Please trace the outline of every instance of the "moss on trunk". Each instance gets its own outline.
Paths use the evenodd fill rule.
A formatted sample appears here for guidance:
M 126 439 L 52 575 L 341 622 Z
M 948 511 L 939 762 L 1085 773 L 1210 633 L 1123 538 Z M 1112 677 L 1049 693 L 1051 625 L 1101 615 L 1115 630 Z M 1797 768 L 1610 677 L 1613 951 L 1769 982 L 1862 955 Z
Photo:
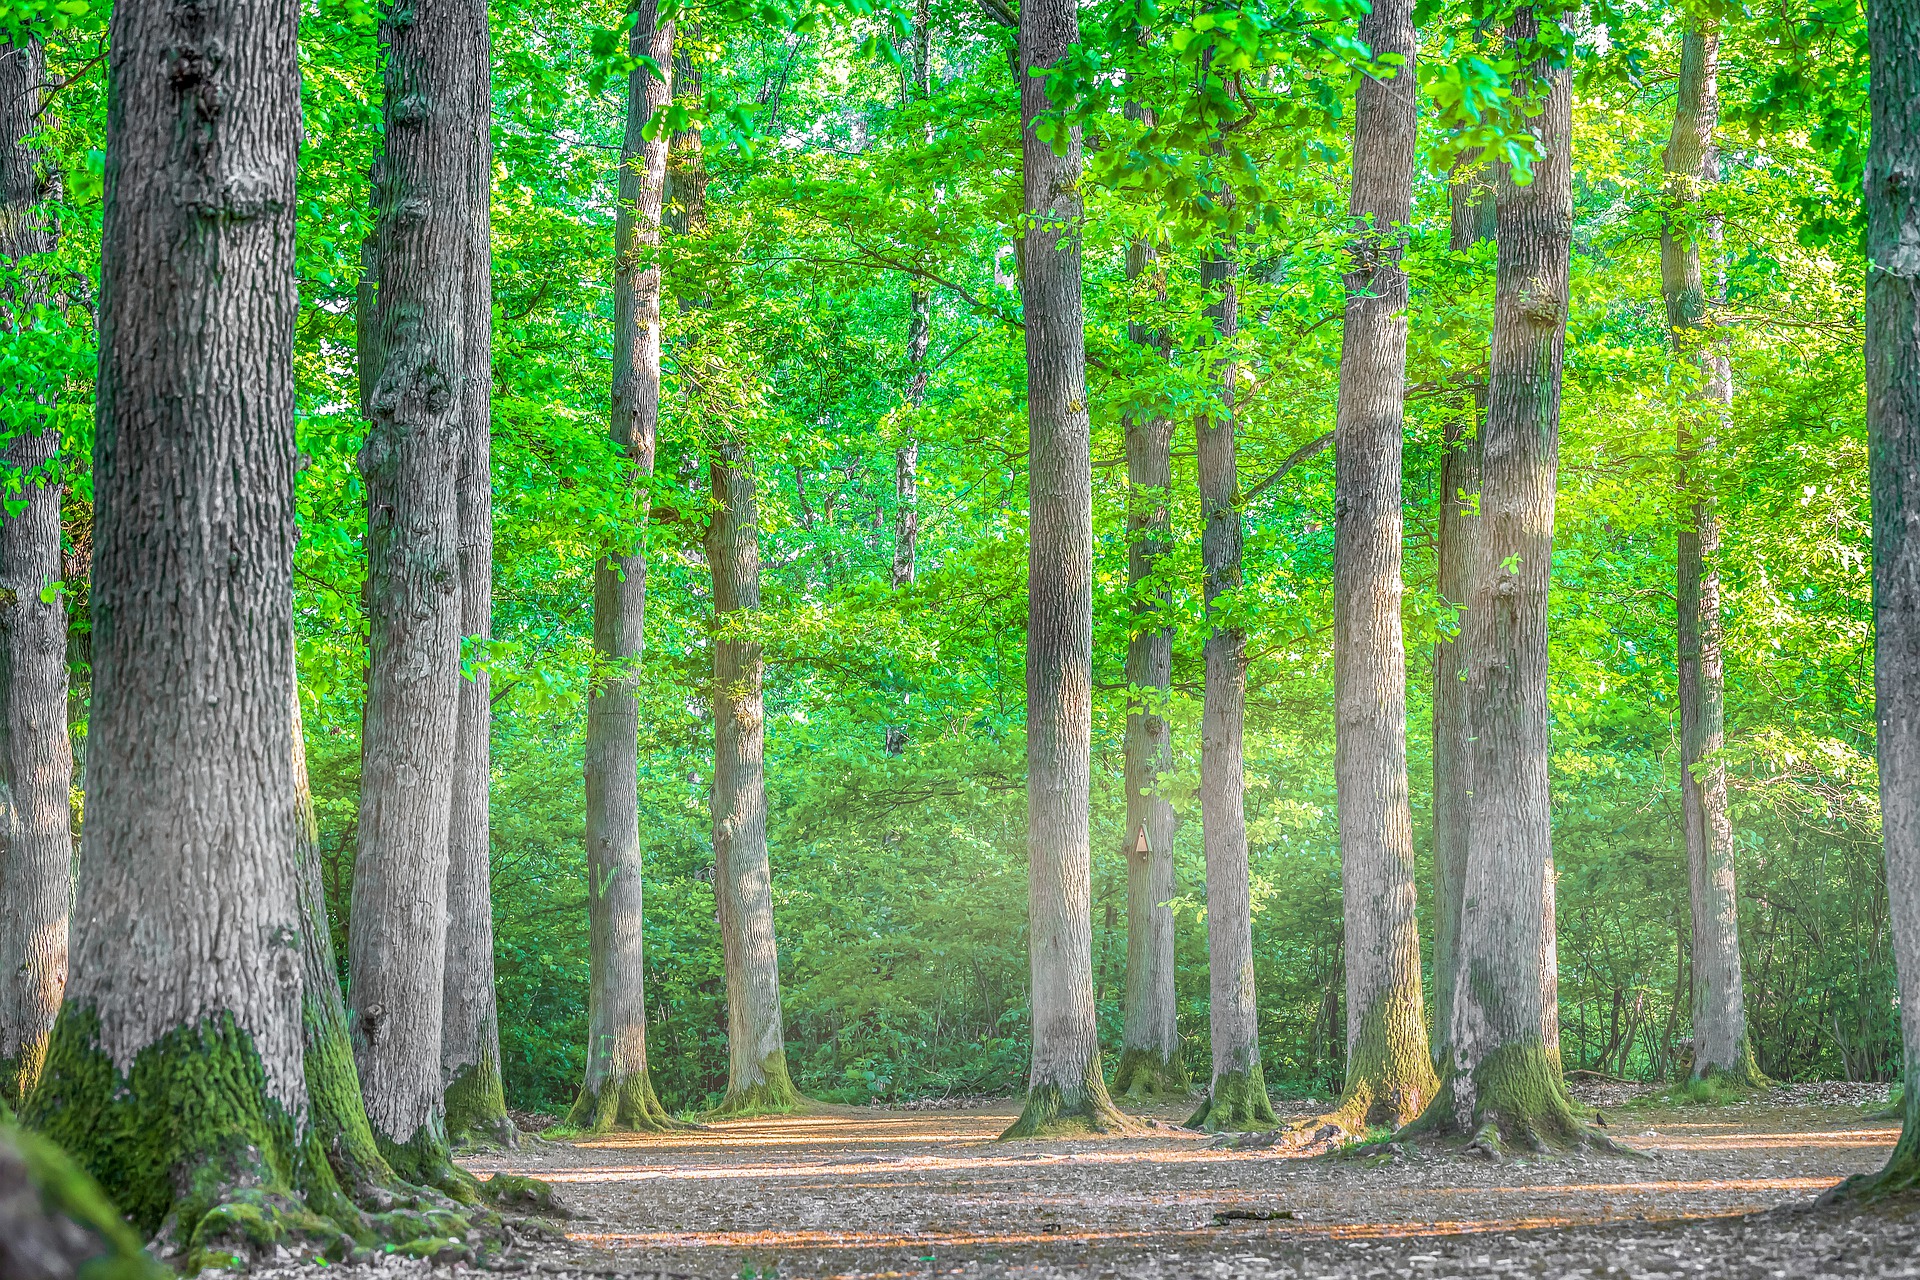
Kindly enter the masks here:
M 1244 1072 L 1227 1072 L 1215 1077 L 1208 1096 L 1187 1122 L 1188 1128 L 1202 1128 L 1212 1132 L 1245 1132 L 1275 1128 L 1278 1123 L 1265 1083 L 1261 1064 L 1255 1062 Z
M 512 1146 L 518 1143 L 518 1131 L 506 1110 L 503 1085 L 497 1060 L 489 1054 L 486 1058 L 461 1070 L 445 1088 L 446 1129 L 450 1143 L 455 1147 L 484 1143 Z
M 114 1208 L 96 1181 L 50 1140 L 0 1122 L 0 1275 L 39 1275 L 51 1264 L 65 1266 L 91 1280 L 164 1280 L 168 1273 L 143 1250 L 140 1238 Z
M 1856 1175 L 1848 1178 L 1822 1195 L 1819 1204 L 1871 1202 L 1892 1195 L 1920 1191 L 1920 1089 L 1904 1088 L 1901 1104 L 1903 1124 L 1900 1136 L 1886 1166 L 1876 1173 Z
M 743 1088 L 732 1087 L 710 1114 L 716 1117 L 729 1118 L 792 1113 L 809 1105 L 809 1100 L 799 1093 L 792 1083 L 783 1048 L 767 1055 L 758 1064 L 759 1082 Z
M 173 1031 L 140 1051 L 123 1076 L 99 1046 L 99 1021 L 91 1007 L 68 1005 L 56 1022 L 44 1075 L 23 1113 L 23 1121 L 71 1154 L 143 1235 L 155 1237 L 164 1253 L 178 1256 L 189 1273 L 283 1245 L 340 1258 L 355 1247 L 350 1211 L 312 1129 L 303 1138 L 298 1120 L 272 1101 L 262 1064 L 250 1036 L 223 1013 Z
M 1772 1083 L 1759 1069 L 1750 1038 L 1744 1034 L 1740 1038 L 1736 1055 L 1736 1065 L 1730 1069 L 1709 1065 L 1704 1070 L 1696 1068 L 1690 1077 L 1696 1080 L 1723 1080 L 1742 1089 L 1755 1089 L 1768 1087 Z
M 602 1133 L 616 1129 L 650 1132 L 680 1131 L 695 1127 L 672 1118 L 660 1103 L 647 1070 L 643 1069 L 606 1082 L 598 1089 L 584 1088 L 569 1111 L 563 1124 L 583 1134 Z
M 1191 1080 L 1178 1057 L 1169 1057 L 1146 1048 L 1128 1048 L 1123 1050 L 1116 1069 L 1110 1096 L 1137 1103 L 1146 1103 L 1189 1097 L 1193 1091 Z
M 1383 1126 L 1396 1131 L 1416 1119 L 1440 1088 L 1429 1052 L 1428 1039 L 1424 1026 L 1406 1015 L 1418 1012 L 1418 1002 L 1382 1000 L 1366 1015 L 1349 1053 L 1345 1086 L 1339 1105 L 1317 1124 L 1335 1123 L 1351 1134 Z
M 1579 1116 L 1553 1056 L 1538 1040 L 1505 1045 L 1491 1053 L 1470 1073 L 1449 1069 L 1422 1114 L 1398 1133 L 1394 1140 L 1464 1140 L 1467 1149 L 1498 1160 L 1512 1147 L 1531 1153 L 1584 1148 L 1620 1155 L 1639 1155 L 1590 1127 Z
M 41 1038 L 22 1045 L 20 1054 L 12 1056 L 0 1056 L 0 1106 L 17 1108 L 32 1090 L 39 1077 L 44 1064 L 47 1041 Z
M 1021 1115 L 1000 1136 L 1001 1140 L 1024 1138 L 1088 1135 L 1120 1136 L 1140 1132 L 1141 1126 L 1116 1108 L 1106 1090 L 1096 1053 L 1079 1086 L 1070 1090 L 1051 1084 L 1029 1090 Z

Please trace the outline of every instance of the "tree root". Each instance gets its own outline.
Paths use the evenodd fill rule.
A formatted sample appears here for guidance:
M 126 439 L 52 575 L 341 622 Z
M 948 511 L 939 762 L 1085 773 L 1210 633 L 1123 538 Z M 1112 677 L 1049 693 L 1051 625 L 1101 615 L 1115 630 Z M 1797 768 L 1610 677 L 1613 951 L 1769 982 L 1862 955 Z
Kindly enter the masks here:
M 1096 1073 L 1090 1086 L 1071 1096 L 1054 1084 L 1030 1090 L 1021 1114 L 1000 1136 L 1000 1140 L 1061 1137 L 1113 1137 L 1134 1136 L 1147 1132 L 1146 1127 L 1114 1107 Z

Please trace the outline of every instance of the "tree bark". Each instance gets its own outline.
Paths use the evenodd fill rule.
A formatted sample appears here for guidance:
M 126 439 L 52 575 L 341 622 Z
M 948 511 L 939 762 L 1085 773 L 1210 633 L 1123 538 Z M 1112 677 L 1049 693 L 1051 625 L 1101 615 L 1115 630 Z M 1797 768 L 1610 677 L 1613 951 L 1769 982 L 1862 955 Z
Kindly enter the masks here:
M 895 463 L 897 508 L 893 584 L 896 588 L 914 583 L 917 571 L 917 467 L 919 448 L 916 425 L 910 425 L 905 443 L 896 450 Z M 926 360 L 930 342 L 930 292 L 924 288 L 909 289 L 908 382 L 906 401 L 913 411 L 923 404 L 928 375 Z M 930 99 L 930 0 L 917 0 L 913 40 L 913 69 L 912 92 L 921 102 Z M 895 752 L 899 749 L 890 733 L 889 750 Z
M 1591 1139 L 1573 1115 L 1559 1067 L 1552 961 L 1547 609 L 1551 564 L 1561 364 L 1567 308 L 1571 220 L 1571 73 L 1540 62 L 1529 77 L 1548 88 L 1542 112 L 1532 122 L 1543 153 L 1529 185 L 1519 186 L 1503 171 L 1496 185 L 1498 259 L 1487 421 L 1482 440 L 1481 510 L 1463 633 L 1473 777 L 1454 995 L 1451 1054 L 1442 1085 L 1419 1125 L 1469 1133 L 1488 1147 L 1511 1141 L 1529 1149 Z M 1537 36 L 1535 13 L 1522 8 L 1509 29 L 1516 45 Z
M 477 655 L 470 674 L 460 679 L 450 815 L 447 893 L 449 923 L 443 984 L 442 1083 L 449 1140 L 517 1143 L 518 1133 L 506 1110 L 501 1074 L 491 904 L 489 810 L 491 691 L 484 655 Z M 490 639 L 493 538 L 490 471 L 492 258 L 490 204 L 492 180 L 490 38 L 485 0 L 469 0 L 461 14 L 467 39 L 467 246 L 462 316 L 464 371 L 461 387 L 460 455 L 455 487 L 460 575 L 461 634 L 477 642 Z
M 1170 902 L 1176 891 L 1172 850 L 1176 817 L 1158 781 L 1172 767 L 1170 726 L 1164 714 L 1170 685 L 1172 627 L 1167 623 L 1172 601 L 1166 586 L 1149 587 L 1157 561 L 1169 551 L 1172 418 L 1156 409 L 1128 413 L 1125 422 L 1129 490 L 1128 525 L 1132 626 L 1127 655 L 1128 686 L 1148 692 L 1130 699 L 1124 741 L 1127 816 L 1123 851 L 1128 867 L 1128 940 L 1122 1047 L 1112 1091 L 1139 1102 L 1192 1092 L 1177 1030 L 1175 976 L 1175 924 Z M 1136 280 L 1155 266 L 1156 253 L 1146 240 L 1136 240 L 1128 247 L 1128 278 Z M 1167 359 L 1170 348 L 1164 335 L 1137 324 L 1130 326 L 1130 339 Z
M 299 1194 L 332 1177 L 304 1157 L 309 1128 L 301 1033 L 302 967 L 290 753 L 294 423 L 293 373 L 295 172 L 300 126 L 295 4 L 288 0 L 218 0 L 193 6 L 121 5 L 111 14 L 91 586 L 94 628 L 88 811 L 81 848 L 70 977 L 41 1078 L 23 1118 L 68 1150 L 143 1234 L 168 1226 L 160 1251 L 182 1253 L 191 1271 L 216 1252 L 245 1251 L 235 1197 L 260 1228 L 294 1227 Z
M 1436 642 L 1433 660 L 1433 841 L 1435 873 L 1434 1009 L 1431 1051 L 1435 1066 L 1444 1070 L 1450 1051 L 1458 936 L 1467 856 L 1467 808 L 1472 792 L 1472 739 L 1468 727 L 1465 678 L 1466 650 L 1462 634 Z M 1473 389 L 1471 411 L 1444 426 L 1437 560 L 1437 592 L 1454 608 L 1464 610 L 1468 595 L 1479 500 L 1481 447 L 1487 397 L 1484 382 Z M 1474 154 L 1458 162 L 1451 185 L 1451 247 L 1461 254 L 1494 235 L 1493 174 Z
M 362 736 L 362 789 L 349 935 L 351 1024 L 357 1064 L 369 1119 L 382 1152 L 402 1178 L 437 1186 L 453 1178 L 444 1120 L 441 1066 L 450 824 L 460 697 L 461 566 L 456 478 L 462 467 L 466 364 L 464 283 L 472 253 L 471 76 L 468 0 L 420 0 L 383 21 L 385 153 L 376 176 L 375 256 L 379 275 L 371 331 L 377 357 L 373 387 L 365 393 L 370 423 L 359 461 L 368 496 L 366 608 L 369 624 L 369 675 Z
M 1202 557 L 1209 634 L 1204 646 L 1205 675 L 1201 737 L 1200 794 L 1206 877 L 1212 1071 L 1207 1097 L 1187 1123 L 1217 1131 L 1273 1128 L 1276 1122 L 1261 1069 L 1251 933 L 1251 901 L 1244 803 L 1243 744 L 1245 692 L 1245 632 L 1230 618 L 1242 580 L 1243 533 L 1239 508 L 1233 411 L 1235 367 L 1229 354 L 1215 365 L 1220 412 L 1196 417 L 1196 464 L 1203 522 Z M 1202 287 L 1221 296 L 1208 309 L 1220 345 L 1230 345 L 1238 332 L 1235 249 L 1229 241 L 1202 265 Z
M 1417 108 L 1412 0 L 1379 0 L 1359 26 L 1359 36 L 1377 58 L 1395 54 L 1404 60 L 1390 81 L 1361 76 L 1356 93 L 1351 211 L 1356 231 L 1348 274 L 1336 430 L 1335 568 L 1336 780 L 1342 858 L 1347 1008 L 1346 1091 L 1337 1112 L 1356 1130 L 1383 1123 L 1396 1129 L 1418 1115 L 1437 1087 L 1425 1027 L 1406 759 L 1405 649 L 1402 627 L 1402 447 L 1409 283 L 1400 263 L 1411 206 Z
M 44 416 L 46 390 L 17 384 L 7 388 L 3 428 L 12 438 L 3 457 L 6 497 L 25 509 L 0 516 L 0 896 L 0 1102 L 17 1107 L 38 1078 L 66 979 L 72 850 L 70 795 L 73 764 L 67 725 L 66 612 L 62 593 L 60 435 Z M 34 310 L 50 301 L 43 274 L 27 258 L 54 250 L 54 227 L 40 207 L 39 151 L 25 145 L 41 106 L 45 71 L 38 43 L 0 47 L 0 252 L 18 274 L 11 288 L 0 290 L 0 331 L 19 336 L 35 323 Z
M 639 670 L 644 650 L 647 488 L 654 469 L 661 388 L 662 326 L 659 251 L 668 139 L 646 139 L 646 124 L 671 102 L 671 82 L 639 65 L 630 72 L 615 235 L 614 284 L 616 332 L 611 437 L 632 464 L 635 480 L 635 549 L 602 557 L 595 572 L 594 643 L 603 671 L 589 692 L 586 758 L 590 949 L 589 1034 L 585 1081 L 568 1119 L 571 1125 L 593 1133 L 617 1126 L 654 1130 L 674 1127 L 653 1089 L 647 1062 L 644 950 L 643 852 L 639 832 L 637 800 Z M 665 70 L 672 65 L 673 21 L 659 21 L 657 0 L 637 0 L 629 50 Z
M 759 605 L 759 545 L 753 475 L 743 441 L 722 441 L 709 465 L 714 512 L 705 542 L 713 577 L 715 766 L 712 799 L 713 842 L 728 995 L 729 1081 L 719 1112 L 739 1114 L 791 1109 L 800 1103 L 785 1061 L 777 950 L 773 922 L 763 769 L 764 731 L 761 646 L 751 632 Z
M 1681 731 L 1681 785 L 1692 913 L 1694 1077 L 1720 1073 L 1748 1085 L 1761 1080 L 1746 1033 L 1739 941 L 1733 835 L 1728 813 L 1725 768 L 1712 758 L 1724 747 L 1724 686 L 1717 565 L 1718 522 L 1711 482 L 1692 467 L 1701 452 L 1712 450 L 1712 439 L 1698 440 L 1684 415 L 1677 434 L 1678 487 L 1687 510 L 1677 534 L 1677 657 Z M 1665 155 L 1669 210 L 1662 236 L 1662 280 L 1669 326 L 1677 354 L 1700 365 L 1702 410 L 1723 416 L 1732 398 L 1731 372 L 1724 346 L 1713 341 L 1702 268 L 1701 242 L 1718 258 L 1723 233 L 1718 217 L 1700 218 L 1699 206 L 1705 190 L 1720 180 L 1715 139 L 1719 105 L 1717 86 L 1718 30 L 1694 27 L 1685 32 L 1673 127 Z
M 1920 13 L 1903 0 L 1869 0 L 1870 139 L 1865 176 L 1867 274 L 1865 354 L 1874 528 L 1875 687 L 1883 834 L 1907 1076 L 1901 1137 L 1883 1172 L 1843 1184 L 1842 1194 L 1883 1193 L 1920 1187 L 1920 956 L 1920 541 L 1913 537 L 1920 510 Z
M 1052 108 L 1036 70 L 1052 66 L 1079 37 L 1075 0 L 1028 0 L 1019 13 L 1018 54 L 1025 224 L 1022 285 L 1028 384 L 1030 540 L 1026 672 L 1032 1053 L 1026 1107 L 1003 1138 L 1073 1130 L 1116 1131 L 1131 1124 L 1112 1106 L 1104 1084 L 1095 1018 L 1091 964 L 1089 791 L 1090 787 L 1092 550 L 1090 424 L 1086 392 L 1081 287 L 1080 129 L 1071 127 L 1061 154 L 1035 133 L 1035 119 Z

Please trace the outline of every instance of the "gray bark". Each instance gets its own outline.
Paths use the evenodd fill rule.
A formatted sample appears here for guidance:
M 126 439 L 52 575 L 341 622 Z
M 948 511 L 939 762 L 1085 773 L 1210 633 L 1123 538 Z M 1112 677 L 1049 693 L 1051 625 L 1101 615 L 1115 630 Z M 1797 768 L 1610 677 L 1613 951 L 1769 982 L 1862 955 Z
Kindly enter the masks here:
M 1172 628 L 1166 619 L 1172 600 L 1165 586 L 1143 597 L 1158 559 L 1170 550 L 1171 416 L 1153 411 L 1128 414 L 1125 422 L 1129 494 L 1128 523 L 1132 626 L 1127 655 L 1128 685 L 1151 692 L 1130 702 L 1124 740 L 1127 822 L 1123 840 L 1128 869 L 1128 942 L 1121 1059 L 1115 1074 L 1114 1092 L 1147 1098 L 1163 1092 L 1187 1093 L 1188 1083 L 1177 1029 L 1175 977 L 1175 924 L 1170 903 L 1176 891 L 1172 850 L 1176 816 L 1158 781 L 1172 767 L 1170 726 L 1163 712 L 1170 685 Z M 1127 275 L 1136 280 L 1156 264 L 1154 250 L 1143 240 L 1129 245 Z M 1131 339 L 1166 358 L 1170 347 L 1163 335 L 1136 324 L 1130 328 Z
M 1336 426 L 1335 567 L 1336 780 L 1342 861 L 1347 1009 L 1347 1106 L 1356 1126 L 1403 1123 L 1419 1115 L 1435 1086 L 1425 1026 L 1406 760 L 1405 654 L 1402 627 L 1402 449 L 1408 286 L 1400 261 L 1411 205 L 1417 118 L 1413 0 L 1378 0 L 1358 32 L 1375 56 L 1398 54 L 1405 60 L 1391 81 L 1362 77 L 1357 88 L 1350 212 L 1358 235 L 1350 249 Z
M 1432 1027 L 1432 1057 L 1437 1067 L 1449 1061 L 1458 937 L 1467 853 L 1467 807 L 1472 791 L 1472 742 L 1468 727 L 1463 636 L 1436 642 L 1433 660 L 1433 841 L 1435 872 L 1434 1013 Z M 1437 592 L 1455 608 L 1464 608 L 1469 587 L 1479 497 L 1481 440 L 1486 407 L 1485 383 L 1474 387 L 1470 412 L 1445 424 L 1437 553 Z M 1451 249 L 1462 253 L 1494 235 L 1492 171 L 1471 155 L 1457 164 L 1451 186 Z
M 1920 104 L 1920 12 L 1899 0 L 1870 0 L 1868 7 L 1871 137 L 1866 166 L 1867 258 L 1865 350 L 1874 528 L 1875 683 L 1882 817 L 1907 1079 L 1903 1132 L 1879 1184 L 1893 1190 L 1920 1184 L 1920 973 L 1920 544 L 1913 536 L 1920 518 Z
M 1236 593 L 1242 584 L 1242 532 L 1236 466 L 1233 364 L 1229 356 L 1218 364 L 1215 376 L 1221 411 L 1196 418 L 1196 465 L 1203 523 L 1202 558 L 1209 632 L 1204 647 L 1205 676 L 1201 737 L 1200 795 L 1206 875 L 1212 1074 L 1203 1122 L 1213 1129 L 1269 1127 L 1275 1122 L 1261 1072 L 1253 964 L 1248 849 L 1244 807 L 1243 742 L 1245 691 L 1245 632 L 1215 615 L 1220 595 Z M 1202 286 L 1221 295 L 1208 309 L 1219 342 L 1231 345 L 1238 330 L 1235 250 L 1229 242 L 1203 264 Z
M 397 1173 L 417 1181 L 435 1182 L 446 1165 L 441 1056 L 453 763 L 459 723 L 459 649 L 462 621 L 457 480 L 463 461 L 466 281 L 472 249 L 469 0 L 420 0 L 383 21 L 385 151 L 376 176 L 375 256 L 379 275 L 371 329 L 378 369 L 366 400 L 370 427 L 359 460 L 368 495 L 366 610 L 369 622 L 369 676 L 362 736 L 362 790 L 349 936 L 350 1006 L 356 1060 L 369 1119 Z
M 1496 236 L 1499 248 L 1487 418 L 1482 441 L 1481 512 L 1465 621 L 1468 708 L 1474 744 L 1473 779 L 1455 994 L 1449 1099 L 1454 1125 L 1471 1132 L 1490 1122 L 1508 1139 L 1530 1144 L 1578 1137 L 1559 1074 L 1553 988 L 1552 867 L 1548 771 L 1547 626 L 1560 392 L 1571 235 L 1571 78 L 1568 71 L 1536 64 L 1531 73 L 1550 86 L 1543 110 L 1533 123 L 1544 154 L 1529 185 L 1517 186 L 1505 171 L 1497 178 Z M 1537 32 L 1534 12 L 1523 8 L 1510 29 L 1516 42 Z
M 459 682 L 458 724 L 454 752 L 447 883 L 448 929 L 443 991 L 442 1084 L 450 1133 L 457 1139 L 471 1136 L 511 1142 L 517 1133 L 506 1111 L 501 1079 L 490 882 L 489 794 L 491 697 L 490 674 L 483 662 Z M 469 0 L 462 12 L 466 38 L 468 232 L 463 307 L 463 356 L 459 470 L 455 481 L 462 635 L 480 640 L 490 638 L 493 541 L 490 464 L 492 258 L 490 204 L 492 178 L 490 41 L 485 0 Z
M 914 583 L 917 571 L 917 469 L 919 445 L 915 427 L 910 427 L 905 443 L 896 450 L 896 535 L 892 582 L 896 588 Z M 930 292 L 922 287 L 909 289 L 908 382 L 906 402 L 917 411 L 923 403 L 928 374 L 925 362 L 930 342 Z M 923 102 L 930 98 L 930 47 L 931 25 L 929 0 L 917 0 L 913 42 L 912 94 Z M 895 741 L 889 736 L 890 749 Z
M 664 1119 L 648 1076 L 643 936 L 644 880 L 637 803 L 639 669 L 644 651 L 646 488 L 654 470 L 661 388 L 661 272 L 658 260 L 668 140 L 644 138 L 646 124 L 671 102 L 671 82 L 638 66 L 630 73 L 615 233 L 614 288 L 616 330 L 610 436 L 632 463 L 638 491 L 636 542 L 631 553 L 606 556 L 595 567 L 594 644 L 605 671 L 589 692 L 586 779 L 590 947 L 589 1035 L 585 1081 L 572 1120 L 581 1127 L 657 1127 Z M 639 0 L 629 48 L 664 69 L 672 66 L 673 22 L 659 22 L 655 0 Z
M 1687 511 L 1677 535 L 1677 655 L 1681 732 L 1681 785 L 1692 912 L 1694 1075 L 1722 1072 L 1746 1081 L 1757 1075 L 1746 1036 L 1733 845 L 1724 767 L 1712 759 L 1724 745 L 1724 690 L 1717 554 L 1720 533 L 1711 483 L 1690 465 L 1713 445 L 1710 438 L 1698 440 L 1684 418 L 1678 431 L 1679 487 Z M 1670 213 L 1662 237 L 1662 278 L 1669 326 L 1679 355 L 1699 363 L 1703 409 L 1723 415 L 1733 395 L 1725 346 L 1713 342 L 1702 269 L 1702 243 L 1717 259 L 1723 234 L 1718 217 L 1699 220 L 1698 207 L 1704 191 L 1720 180 L 1716 145 L 1718 31 L 1693 28 L 1684 36 L 1674 122 L 1665 155 Z
M 1072 127 L 1061 155 L 1034 133 L 1034 119 L 1052 108 L 1036 70 L 1053 65 L 1079 37 L 1075 0 L 1029 0 L 1019 13 L 1018 55 L 1026 226 L 1022 274 L 1028 390 L 1030 530 L 1028 631 L 1026 656 L 1030 965 L 1032 989 L 1032 1052 L 1026 1108 L 1006 1136 L 1019 1136 L 1066 1126 L 1105 1128 L 1124 1123 L 1105 1094 L 1095 1020 L 1091 958 L 1089 790 L 1090 778 L 1092 524 L 1090 442 L 1081 293 L 1081 137 Z
M 66 620 L 62 584 L 60 433 L 44 419 L 44 388 L 0 387 L 9 406 L 3 426 L 10 437 L 1 460 L 7 498 L 26 503 L 17 514 L 0 515 L 0 1100 L 16 1107 L 37 1078 L 66 980 L 72 848 L 70 799 L 72 751 L 67 729 Z M 0 288 L 0 333 L 21 335 L 35 306 L 50 301 L 43 274 L 25 259 L 54 250 L 54 227 L 43 211 L 38 150 L 28 147 L 46 75 L 38 43 L 0 47 L 0 254 L 18 274 L 10 287 Z
M 712 708 L 715 725 L 715 764 L 712 797 L 713 844 L 728 993 L 729 1083 L 721 1111 L 744 1111 L 791 1106 L 796 1101 L 785 1062 L 777 950 L 773 924 L 763 767 L 764 725 L 761 646 L 751 633 L 759 606 L 759 546 L 753 474 L 742 443 L 727 440 L 718 447 L 709 465 L 714 513 L 705 541 L 713 578 L 715 622 Z
M 96 422 L 91 600 L 94 623 L 88 810 L 80 856 L 69 982 L 30 1119 L 102 1176 L 115 1203 L 149 1231 L 182 1200 L 204 1211 L 224 1187 L 284 1179 L 307 1115 L 301 1036 L 301 933 L 294 872 L 294 794 L 289 752 L 292 681 L 294 198 L 300 119 L 295 4 L 288 0 L 225 0 L 195 6 L 118 5 L 111 19 Z M 100 1159 L 113 1134 L 153 1135 L 159 1159 Z M 156 1095 L 123 1087 L 136 1058 L 170 1085 Z

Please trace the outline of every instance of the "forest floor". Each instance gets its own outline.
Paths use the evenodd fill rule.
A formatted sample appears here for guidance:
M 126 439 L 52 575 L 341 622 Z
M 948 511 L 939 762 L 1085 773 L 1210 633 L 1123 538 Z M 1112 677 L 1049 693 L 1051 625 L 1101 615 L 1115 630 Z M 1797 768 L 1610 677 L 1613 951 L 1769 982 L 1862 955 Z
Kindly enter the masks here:
M 574 1211 L 564 1240 L 541 1245 L 524 1263 L 535 1272 L 696 1278 L 1009 1276 L 1030 1280 L 1160 1280 L 1491 1276 L 1793 1280 L 1823 1276 L 1920 1277 L 1920 1202 L 1859 1215 L 1807 1207 L 1842 1176 L 1879 1168 L 1897 1136 L 1897 1123 L 1865 1117 L 1886 1098 L 1884 1085 L 1787 1087 L 1734 1106 L 1674 1106 L 1641 1091 L 1599 1085 L 1579 1092 L 1602 1111 L 1610 1134 L 1646 1155 L 1519 1159 L 1496 1165 L 1462 1156 L 1354 1159 L 1219 1149 L 1207 1136 L 1178 1130 L 1182 1108 L 1140 1113 L 1155 1124 L 1148 1136 L 1116 1140 L 994 1142 L 1018 1109 L 1011 1102 L 952 1110 L 821 1109 L 818 1114 L 720 1123 L 700 1132 L 543 1142 L 462 1160 L 478 1174 L 503 1170 L 546 1178 Z M 395 1278 L 428 1273 L 424 1264 L 392 1260 L 367 1274 Z M 1292 1119 L 1317 1109 L 1298 1102 L 1282 1108 Z

